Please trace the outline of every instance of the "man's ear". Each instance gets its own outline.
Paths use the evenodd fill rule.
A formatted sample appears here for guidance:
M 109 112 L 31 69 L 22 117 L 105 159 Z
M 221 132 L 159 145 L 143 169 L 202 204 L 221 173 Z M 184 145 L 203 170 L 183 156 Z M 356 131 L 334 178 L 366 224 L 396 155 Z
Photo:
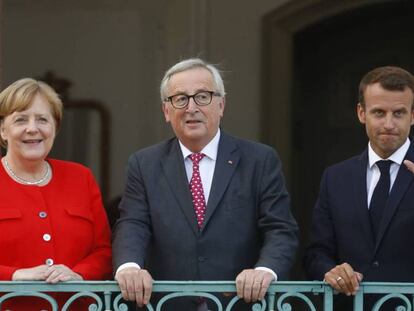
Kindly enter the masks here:
M 411 125 L 413 125 L 414 123 L 414 109 L 412 109 L 411 114 Z
M 357 106 L 357 112 L 358 118 L 360 122 L 360 123 L 365 124 L 366 122 L 366 116 L 364 107 L 360 104 L 362 103 L 358 103 Z
M 222 97 L 220 103 L 219 102 L 220 112 L 220 117 L 223 117 L 224 113 L 225 105 L 225 97 Z
M 167 105 L 167 104 L 163 102 L 162 104 L 162 108 L 164 115 L 165 119 L 167 123 L 170 122 L 170 118 L 169 113 L 170 105 Z

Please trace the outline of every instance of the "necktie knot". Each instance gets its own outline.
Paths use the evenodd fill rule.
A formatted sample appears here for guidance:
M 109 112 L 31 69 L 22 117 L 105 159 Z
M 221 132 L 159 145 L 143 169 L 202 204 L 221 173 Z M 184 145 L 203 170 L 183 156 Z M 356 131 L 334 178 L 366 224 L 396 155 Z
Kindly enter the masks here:
M 194 153 L 189 156 L 194 165 L 198 165 L 201 160 L 205 157 L 205 154 L 201 153 Z
M 393 162 L 394 161 L 388 160 L 379 160 L 381 161 L 377 161 L 376 163 L 380 171 L 382 176 L 389 174 L 390 166 Z

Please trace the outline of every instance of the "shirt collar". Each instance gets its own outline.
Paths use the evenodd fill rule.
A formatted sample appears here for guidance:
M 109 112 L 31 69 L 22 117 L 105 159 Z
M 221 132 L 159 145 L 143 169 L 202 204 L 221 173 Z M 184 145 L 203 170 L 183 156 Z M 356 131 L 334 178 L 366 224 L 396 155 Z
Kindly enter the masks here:
M 402 161 L 403 161 L 408 150 L 410 145 L 410 140 L 407 138 L 404 144 L 398 149 L 389 157 L 387 159 L 383 159 L 377 155 L 373 149 L 372 148 L 370 143 L 368 143 L 368 149 L 369 165 L 370 169 L 377 161 L 382 160 L 391 160 L 399 165 L 401 165 Z
M 199 152 L 204 154 L 209 158 L 215 161 L 217 157 L 219 141 L 220 139 L 220 130 L 219 128 L 214 138 Z M 183 145 L 181 141 L 179 139 L 179 143 L 183 156 L 184 160 L 185 159 L 190 155 L 193 153 L 193 152 Z

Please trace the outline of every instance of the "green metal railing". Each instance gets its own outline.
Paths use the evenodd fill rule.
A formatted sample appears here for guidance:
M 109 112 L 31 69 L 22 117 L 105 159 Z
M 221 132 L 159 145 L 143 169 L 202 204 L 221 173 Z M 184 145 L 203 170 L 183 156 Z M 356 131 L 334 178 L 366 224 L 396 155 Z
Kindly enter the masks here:
M 57 302 L 49 293 L 70 293 L 69 297 L 60 310 L 65 311 L 78 299 L 88 297 L 93 300 L 88 310 L 93 311 L 103 310 L 108 311 L 128 311 L 128 306 L 122 299 L 118 285 L 113 281 L 90 281 L 57 283 L 53 285 L 42 282 L 12 282 L 0 281 L 0 305 L 10 298 L 23 296 L 40 297 L 49 303 L 53 311 L 59 310 Z M 334 310 L 334 292 L 330 286 L 323 282 L 279 282 L 271 284 L 269 288 L 265 299 L 252 305 L 252 311 L 267 311 L 276 310 L 280 311 L 301 310 L 307 310 L 314 311 L 319 310 L 330 311 Z M 235 283 L 231 281 L 156 281 L 153 288 L 153 292 L 166 294 L 155 305 L 147 304 L 147 311 L 163 311 L 163 307 L 167 301 L 170 301 L 177 297 L 187 296 L 204 297 L 213 303 L 218 311 L 231 311 L 237 310 L 236 303 L 240 304 L 238 297 L 233 294 L 225 306 L 218 298 L 223 293 L 236 293 Z M 414 298 L 414 283 L 367 283 L 363 282 L 354 298 L 354 311 L 363 311 L 364 297 L 369 294 L 381 294 L 371 311 L 381 311 L 381 307 L 388 299 L 396 299 L 400 301 L 397 311 L 412 311 Z

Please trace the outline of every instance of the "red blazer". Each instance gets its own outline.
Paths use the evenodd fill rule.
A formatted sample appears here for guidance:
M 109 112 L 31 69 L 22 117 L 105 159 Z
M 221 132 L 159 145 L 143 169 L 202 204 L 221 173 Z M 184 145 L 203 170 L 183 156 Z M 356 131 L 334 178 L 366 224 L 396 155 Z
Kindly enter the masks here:
M 111 278 L 111 256 L 110 231 L 105 211 L 103 206 L 99 189 L 90 170 L 79 164 L 59 160 L 47 159 L 52 168 L 53 177 L 49 184 L 41 187 L 24 185 L 17 183 L 7 174 L 2 165 L 0 165 L 0 233 L 0 280 L 11 280 L 13 274 L 17 269 L 32 267 L 44 264 L 64 264 L 87 280 L 97 280 Z M 15 305 L 11 309 L 16 310 Z

